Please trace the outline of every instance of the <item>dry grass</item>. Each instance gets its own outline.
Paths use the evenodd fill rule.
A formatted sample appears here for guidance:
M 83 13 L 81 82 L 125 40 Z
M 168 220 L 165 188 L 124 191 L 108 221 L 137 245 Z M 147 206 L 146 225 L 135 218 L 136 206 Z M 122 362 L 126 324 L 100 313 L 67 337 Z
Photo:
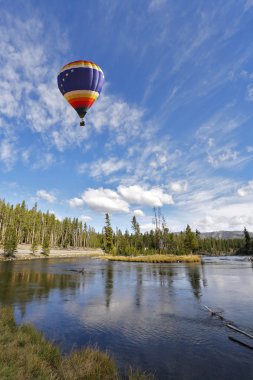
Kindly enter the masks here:
M 92 348 L 87 348 L 78 352 L 74 352 L 70 355 L 62 358 L 58 349 L 52 344 L 44 339 L 41 333 L 36 330 L 33 326 L 29 325 L 17 326 L 14 319 L 12 309 L 9 307 L 0 308 L 0 380 L 32 380 L 36 379 L 41 380 L 121 380 L 114 361 L 108 354 Z M 124 378 L 130 380 L 146 380 L 153 379 L 153 377 L 130 369 L 128 373 Z
M 158 255 L 137 256 L 119 256 L 107 255 L 103 258 L 111 261 L 138 262 L 153 263 L 175 263 L 182 262 L 187 263 L 200 262 L 200 257 L 197 255 L 180 255 L 182 256 L 174 255 L 162 255 L 156 254 Z

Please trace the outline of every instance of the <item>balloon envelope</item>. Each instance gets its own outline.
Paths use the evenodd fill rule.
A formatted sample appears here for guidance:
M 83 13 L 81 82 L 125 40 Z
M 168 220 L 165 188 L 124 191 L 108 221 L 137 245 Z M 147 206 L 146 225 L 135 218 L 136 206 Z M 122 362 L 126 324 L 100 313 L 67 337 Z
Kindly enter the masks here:
M 84 118 L 85 114 L 95 101 L 98 97 L 102 89 L 104 81 L 104 75 L 102 69 L 97 65 L 90 61 L 81 60 L 77 61 L 71 62 L 62 67 L 58 76 L 58 87 L 62 94 L 69 103 L 76 111 L 80 117 L 80 118 Z

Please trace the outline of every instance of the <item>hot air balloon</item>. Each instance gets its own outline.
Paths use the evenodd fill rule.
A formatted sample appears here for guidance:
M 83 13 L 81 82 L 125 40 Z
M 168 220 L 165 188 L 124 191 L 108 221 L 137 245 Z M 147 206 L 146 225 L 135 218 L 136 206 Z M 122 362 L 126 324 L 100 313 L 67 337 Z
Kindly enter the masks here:
M 99 96 L 104 82 L 104 74 L 100 67 L 91 61 L 80 60 L 78 61 L 71 62 L 62 67 L 57 78 L 59 90 L 72 107 L 75 109 L 81 119 L 80 126 L 85 126 L 84 118 L 88 110 Z

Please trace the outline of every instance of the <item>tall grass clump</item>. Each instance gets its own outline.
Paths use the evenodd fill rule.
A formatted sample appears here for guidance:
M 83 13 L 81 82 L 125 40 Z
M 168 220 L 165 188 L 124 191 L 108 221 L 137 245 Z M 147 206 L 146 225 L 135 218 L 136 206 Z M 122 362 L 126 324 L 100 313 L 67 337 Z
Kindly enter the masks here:
M 26 325 L 16 326 L 12 308 L 3 306 L 0 310 L 0 380 L 32 380 L 36 379 L 41 380 L 120 380 L 121 378 L 114 361 L 108 354 L 100 351 L 96 348 L 86 348 L 80 351 L 73 352 L 68 356 L 62 357 L 57 347 L 46 340 L 40 332 L 30 325 Z M 148 375 L 130 370 L 124 378 L 130 380 L 148 380 L 152 378 Z

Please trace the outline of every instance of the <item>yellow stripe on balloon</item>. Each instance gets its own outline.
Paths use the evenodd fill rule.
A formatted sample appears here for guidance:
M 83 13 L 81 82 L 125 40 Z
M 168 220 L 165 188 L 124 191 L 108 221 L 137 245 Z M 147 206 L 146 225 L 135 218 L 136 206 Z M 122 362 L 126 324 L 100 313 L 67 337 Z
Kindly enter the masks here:
M 77 61 L 68 64 L 63 67 L 60 72 L 62 72 L 69 69 L 78 68 L 88 68 L 95 69 L 99 71 L 103 74 L 103 72 L 101 68 L 97 65 L 92 62 L 88 61 Z
M 89 98 L 96 100 L 98 98 L 99 94 L 99 93 L 95 91 L 85 90 L 78 90 L 76 91 L 69 91 L 68 93 L 64 94 L 65 99 L 69 101 L 70 100 L 76 98 L 80 98 L 84 97 Z

